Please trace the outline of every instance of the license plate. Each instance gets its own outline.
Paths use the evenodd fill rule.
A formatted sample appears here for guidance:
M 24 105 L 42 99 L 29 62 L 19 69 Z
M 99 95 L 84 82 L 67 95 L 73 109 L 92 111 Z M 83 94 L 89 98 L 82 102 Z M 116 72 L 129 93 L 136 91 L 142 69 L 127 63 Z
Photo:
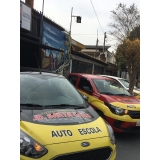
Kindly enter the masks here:
M 136 126 L 140 126 L 140 121 L 137 121 L 136 124 Z

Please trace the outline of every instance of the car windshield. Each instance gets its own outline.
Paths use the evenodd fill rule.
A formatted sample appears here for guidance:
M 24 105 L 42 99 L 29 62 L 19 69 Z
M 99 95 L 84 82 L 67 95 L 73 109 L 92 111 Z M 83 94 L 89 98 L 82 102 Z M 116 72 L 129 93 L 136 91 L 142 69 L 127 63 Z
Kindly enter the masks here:
M 131 96 L 129 92 L 118 82 L 115 80 L 109 80 L 97 79 L 93 79 L 93 81 L 95 85 L 99 92 L 99 93 L 103 94 L 112 95 L 118 95 L 127 96 Z
M 20 77 L 20 103 L 23 104 L 28 104 L 28 106 L 33 107 L 36 105 L 34 104 L 41 106 L 47 106 L 51 105 L 55 106 L 58 105 L 63 107 L 63 104 L 67 106 L 67 105 L 78 106 L 86 106 L 86 104 L 84 100 L 80 94 L 78 92 L 70 83 L 66 78 L 62 77 L 63 78 L 39 74 L 21 74 Z
M 123 79 L 117 79 L 127 88 L 129 88 L 129 82 L 127 80 Z M 135 89 L 138 87 L 134 86 Z

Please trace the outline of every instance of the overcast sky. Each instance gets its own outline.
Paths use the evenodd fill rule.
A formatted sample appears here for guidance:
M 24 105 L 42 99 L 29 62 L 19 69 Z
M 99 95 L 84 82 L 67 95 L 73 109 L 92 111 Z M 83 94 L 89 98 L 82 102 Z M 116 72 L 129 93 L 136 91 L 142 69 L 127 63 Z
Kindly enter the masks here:
M 85 45 L 96 45 L 97 33 L 98 30 L 98 38 L 99 42 L 98 45 L 103 45 L 104 41 L 104 32 L 106 32 L 108 37 L 107 42 L 104 44 L 113 46 L 108 50 L 112 51 L 114 47 L 115 42 L 116 42 L 113 37 L 108 34 L 111 29 L 108 25 L 111 21 L 111 11 L 115 9 L 120 2 L 125 4 L 128 6 L 132 5 L 134 3 L 139 9 L 140 11 L 140 0 L 44 0 L 44 14 L 60 25 L 64 28 L 69 31 L 70 27 L 71 19 L 71 10 L 73 6 L 73 11 L 72 15 L 75 16 L 82 16 L 81 23 L 76 22 L 74 17 L 72 17 L 72 21 L 71 34 L 73 39 Z M 38 11 L 42 11 L 42 6 L 43 0 L 34 0 L 34 8 L 38 10 Z

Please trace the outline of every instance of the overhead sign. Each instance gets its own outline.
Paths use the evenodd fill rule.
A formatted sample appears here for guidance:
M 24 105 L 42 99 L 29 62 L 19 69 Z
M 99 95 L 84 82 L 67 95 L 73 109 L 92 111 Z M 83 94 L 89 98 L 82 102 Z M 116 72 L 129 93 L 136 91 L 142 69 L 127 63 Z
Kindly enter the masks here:
M 27 6 L 23 3 L 21 1 L 20 6 L 20 27 L 25 29 L 29 31 L 31 30 L 31 8 Z

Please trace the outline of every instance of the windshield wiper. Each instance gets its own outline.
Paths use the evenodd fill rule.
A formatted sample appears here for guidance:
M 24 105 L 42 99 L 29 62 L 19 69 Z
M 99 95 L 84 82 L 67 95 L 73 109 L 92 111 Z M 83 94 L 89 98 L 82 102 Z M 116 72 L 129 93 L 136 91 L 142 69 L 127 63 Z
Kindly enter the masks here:
M 99 92 L 102 94 L 111 95 L 115 95 L 115 94 L 108 92 Z
M 54 107 L 58 108 L 56 107 L 60 108 L 72 108 L 76 109 L 87 108 L 85 107 L 76 105 L 68 104 L 58 104 L 56 105 L 48 105 L 44 106 L 47 108 L 48 107 L 53 107 L 56 108 Z M 59 107 L 59 106 L 60 106 L 61 107 Z
M 68 104 L 64 104 L 50 105 L 43 105 L 35 104 L 28 103 L 24 104 L 19 104 L 27 107 L 39 108 L 43 109 L 48 108 L 65 108 L 63 109 L 68 108 L 72 108 L 77 109 L 86 108 L 86 107 L 75 105 Z
M 22 104 L 19 104 L 27 107 L 30 107 L 41 108 L 45 108 L 45 106 L 43 105 L 36 104 L 28 103 L 24 104 L 26 103 Z
M 116 94 L 114 95 L 121 96 L 129 96 L 131 95 L 123 94 Z

